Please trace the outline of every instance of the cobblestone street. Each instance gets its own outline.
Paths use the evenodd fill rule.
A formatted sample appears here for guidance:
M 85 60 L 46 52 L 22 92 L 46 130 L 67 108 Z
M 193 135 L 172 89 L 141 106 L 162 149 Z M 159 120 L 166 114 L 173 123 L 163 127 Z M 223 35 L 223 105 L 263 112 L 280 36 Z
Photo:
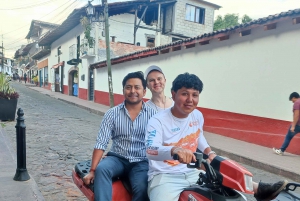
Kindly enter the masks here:
M 27 168 L 30 175 L 33 176 L 46 200 L 87 200 L 72 182 L 71 171 L 75 164 L 82 160 L 90 159 L 98 130 L 102 117 L 91 113 L 87 111 L 77 107 L 41 94 L 29 89 L 22 85 L 16 84 L 12 84 L 20 94 L 18 108 L 23 108 L 25 115 L 27 154 Z M 6 132 L 11 138 L 12 143 L 15 143 L 15 126 L 16 122 L 7 122 L 5 128 Z
M 102 117 L 91 113 L 85 110 L 67 103 L 60 101 L 27 88 L 23 85 L 12 83 L 12 85 L 20 94 L 18 108 L 24 109 L 24 114 L 26 128 L 27 158 L 27 167 L 29 174 L 33 177 L 44 197 L 46 201 L 77 200 L 87 200 L 73 183 L 71 176 L 71 172 L 75 164 L 80 161 L 90 159 L 97 134 Z M 259 181 L 274 182 L 283 178 L 281 177 L 252 167 L 246 166 L 254 175 L 254 181 Z M 16 121 L 12 122 L 4 122 L 4 128 L 12 143 L 15 144 L 15 129 Z M 247 195 L 248 200 L 255 200 L 252 195 Z

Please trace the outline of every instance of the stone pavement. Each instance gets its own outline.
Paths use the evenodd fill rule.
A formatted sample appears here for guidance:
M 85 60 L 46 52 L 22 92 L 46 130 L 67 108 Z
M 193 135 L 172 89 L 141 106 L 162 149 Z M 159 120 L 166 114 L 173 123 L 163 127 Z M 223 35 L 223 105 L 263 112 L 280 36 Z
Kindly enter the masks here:
M 207 140 L 212 148 L 220 155 L 225 156 L 239 162 L 279 175 L 289 178 L 295 181 L 300 182 L 300 156 L 288 153 L 283 156 L 279 156 L 273 153 L 273 151 L 269 148 L 234 139 L 215 134 L 214 133 L 204 132 Z M 41 93 L 77 106 L 96 114 L 104 114 L 109 108 L 109 107 L 89 101 L 83 100 L 73 96 L 69 96 L 42 88 L 38 87 L 31 87 L 31 89 L 38 91 Z
M 0 200 L 3 201 L 40 201 L 45 200 L 40 192 L 36 183 L 32 176 L 30 175 L 31 178 L 27 181 L 19 182 L 21 181 L 14 181 L 13 178 L 16 172 L 16 155 L 9 140 L 8 140 L 4 131 L 0 125 L 0 184 L 1 188 L 0 193 Z

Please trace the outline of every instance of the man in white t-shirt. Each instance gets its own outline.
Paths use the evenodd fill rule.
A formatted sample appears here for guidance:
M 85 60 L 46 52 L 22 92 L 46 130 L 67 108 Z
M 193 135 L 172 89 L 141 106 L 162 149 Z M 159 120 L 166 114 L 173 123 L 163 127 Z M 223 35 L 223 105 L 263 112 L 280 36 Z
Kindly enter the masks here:
M 211 149 L 206 140 L 203 134 L 203 127 L 204 119 L 202 113 L 196 109 L 199 101 L 199 96 L 203 88 L 203 82 L 194 74 L 185 73 L 180 75 L 173 81 L 171 91 L 174 102 L 174 106 L 153 116 L 148 123 L 146 137 L 146 153 L 149 160 L 148 185 L 148 194 L 151 201 L 173 201 L 178 200 L 180 194 L 183 190 L 191 185 L 196 183 L 200 170 L 186 168 L 186 164 L 197 161 L 193 153 L 198 149 L 208 156 L 209 162 L 217 155 Z M 254 195 L 257 200 L 270 200 L 276 197 L 282 189 L 286 186 L 287 181 L 283 180 L 273 184 L 263 183 L 264 182 L 257 183 L 253 182 Z M 172 158 L 175 153 L 179 158 L 178 162 Z

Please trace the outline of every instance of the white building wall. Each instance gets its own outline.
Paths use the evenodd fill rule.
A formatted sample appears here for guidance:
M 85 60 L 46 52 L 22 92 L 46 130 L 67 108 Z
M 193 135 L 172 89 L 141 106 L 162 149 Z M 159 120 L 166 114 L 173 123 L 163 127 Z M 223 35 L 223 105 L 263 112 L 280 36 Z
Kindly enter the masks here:
M 290 121 L 291 119 L 292 105 L 288 100 L 290 93 L 295 91 L 300 92 L 300 86 L 299 82 L 300 68 L 299 69 L 300 58 L 298 55 L 300 51 L 300 24 L 294 25 L 287 23 L 278 23 L 276 30 L 263 31 L 263 27 L 252 29 L 251 35 L 240 37 L 239 34 L 230 35 L 230 39 L 225 41 L 211 40 L 210 44 L 203 46 L 198 45 L 194 48 L 187 49 L 142 59 L 125 62 L 112 66 L 112 75 L 113 79 L 114 93 L 122 94 L 122 88 L 121 83 L 123 78 L 127 73 L 135 71 L 144 71 L 149 65 L 156 64 L 162 68 L 167 80 L 165 91 L 166 95 L 170 96 L 171 83 L 178 74 L 186 72 L 193 73 L 199 76 L 204 84 L 204 89 L 200 96 L 199 106 L 201 107 L 237 113 Z M 107 68 L 96 69 L 95 90 L 108 92 L 107 73 Z M 152 97 L 148 90 L 146 98 Z
M 214 8 L 197 0 L 178 0 L 176 4 L 175 5 L 175 11 L 176 9 L 175 15 L 174 32 L 177 33 L 183 34 L 187 36 L 193 37 L 204 34 L 204 33 L 208 33 L 213 31 L 214 17 Z M 205 21 L 204 25 L 202 24 L 197 23 L 185 20 L 186 10 L 186 4 L 189 4 L 195 6 L 200 7 L 205 9 Z
M 116 42 L 121 42 L 132 43 L 133 45 L 134 39 L 133 35 L 134 31 L 134 19 L 135 15 L 126 13 L 124 14 L 111 16 L 109 19 L 109 23 L 110 25 L 109 29 L 110 33 L 110 36 L 116 36 Z M 155 31 L 140 28 L 137 30 L 136 37 L 136 42 L 140 42 L 141 46 L 146 46 L 146 34 L 150 34 L 155 35 Z M 105 32 L 104 29 L 104 25 L 105 24 L 101 23 L 99 35 L 100 35 L 100 39 L 105 40 L 105 35 L 103 34 L 102 36 L 102 31 Z M 151 28 L 155 28 L 154 26 L 150 26 L 146 25 L 143 21 L 140 24 L 140 26 L 145 26 Z M 137 23 L 139 19 L 140 18 L 137 18 Z
M 67 33 L 52 43 L 51 48 L 51 54 L 49 57 L 49 64 L 50 68 L 54 65 L 58 63 L 57 50 L 58 47 L 61 46 L 61 50 L 62 54 L 60 56 L 60 62 L 64 61 L 65 62 L 64 69 L 64 73 L 62 74 L 63 80 L 64 78 L 63 84 L 68 87 L 68 81 L 69 77 L 68 76 L 68 71 L 75 65 L 68 65 L 66 62 L 70 60 L 69 55 L 69 47 L 75 44 L 77 44 L 77 36 L 81 35 L 80 36 L 80 40 L 84 38 L 83 29 L 83 27 L 79 23 L 78 26 L 77 26 L 72 29 Z M 79 79 L 80 78 L 81 74 L 78 74 Z M 52 76 L 51 80 L 53 81 L 54 79 Z

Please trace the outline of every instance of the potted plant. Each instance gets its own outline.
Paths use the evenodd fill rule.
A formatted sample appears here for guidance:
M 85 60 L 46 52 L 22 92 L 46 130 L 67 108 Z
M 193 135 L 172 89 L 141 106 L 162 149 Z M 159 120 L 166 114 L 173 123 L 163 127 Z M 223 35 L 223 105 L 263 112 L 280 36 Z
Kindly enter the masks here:
M 38 77 L 36 76 L 35 75 L 32 79 L 32 80 L 36 85 L 37 87 L 38 85 Z
M 6 76 L 5 74 L 0 73 L 0 116 L 0 120 L 14 120 L 15 118 L 16 111 L 18 98 L 19 98 L 19 94 L 9 85 L 9 81 Z

